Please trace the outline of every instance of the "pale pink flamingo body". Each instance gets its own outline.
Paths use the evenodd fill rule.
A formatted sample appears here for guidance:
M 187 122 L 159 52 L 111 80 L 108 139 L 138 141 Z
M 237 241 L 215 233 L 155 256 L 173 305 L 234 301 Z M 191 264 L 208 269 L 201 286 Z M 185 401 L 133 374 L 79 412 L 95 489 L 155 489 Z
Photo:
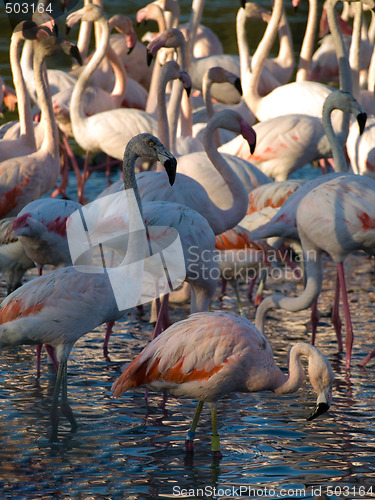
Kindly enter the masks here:
M 62 391 L 62 410 L 74 429 L 76 423 L 67 399 L 66 374 L 68 357 L 76 341 L 83 335 L 103 323 L 116 320 L 122 316 L 123 311 L 119 311 L 112 286 L 107 273 L 103 273 L 103 268 L 88 267 L 86 268 L 64 267 L 27 283 L 11 294 L 2 303 L 0 309 L 0 344 L 3 348 L 8 345 L 31 344 L 46 344 L 54 349 L 59 366 L 52 406 L 52 441 L 57 440 L 58 420 L 58 402 L 60 391 Z M 165 164 L 173 183 L 175 171 L 175 160 L 156 138 L 147 134 L 133 138 L 127 145 L 124 157 L 124 181 L 126 189 L 134 189 L 135 199 L 139 200 L 134 174 L 135 159 L 139 156 L 149 160 L 158 160 Z M 153 216 L 157 225 L 162 225 L 163 207 L 158 211 L 154 203 Z M 126 253 L 124 265 L 134 259 L 134 250 Z M 139 241 L 130 231 L 128 240 L 134 239 L 135 247 Z M 129 219 L 135 215 L 130 209 Z M 142 214 L 142 205 L 138 206 Z M 152 226 L 152 221 L 148 221 L 148 225 Z
M 69 200 L 49 198 L 43 198 L 32 202 L 25 206 L 19 213 L 17 217 L 12 224 L 12 230 L 17 235 L 27 254 L 41 269 L 46 265 L 59 266 L 68 266 L 72 265 L 72 261 L 66 236 L 66 221 L 70 215 L 81 207 L 79 203 Z
M 12 231 L 11 227 L 14 217 L 2 219 L 0 222 L 0 270 L 5 276 L 7 290 L 7 294 L 9 294 L 22 285 L 22 278 L 27 271 L 35 266 L 34 262 L 27 256 L 21 243 L 17 237 Z
M 0 162 L 18 156 L 20 156 L 35 152 L 36 148 L 34 133 L 34 129 L 31 111 L 31 105 L 25 82 L 20 65 L 20 47 L 23 41 L 28 37 L 33 36 L 34 38 L 38 36 L 38 29 L 35 23 L 24 22 L 16 27 L 12 35 L 9 53 L 14 84 L 17 97 L 19 118 L 20 136 L 15 139 L 3 139 L 0 143 Z M 41 31 L 39 36 L 43 36 Z
M 333 373 L 328 360 L 315 348 L 309 344 L 299 343 L 293 346 L 289 354 L 289 375 L 285 375 L 275 364 L 272 351 L 265 337 L 247 319 L 222 311 L 218 312 L 194 314 L 170 327 L 148 345 L 125 369 L 121 376 L 113 383 L 112 392 L 117 397 L 131 389 L 144 385 L 153 390 L 165 390 L 176 396 L 186 396 L 200 401 L 185 443 L 186 450 L 192 452 L 194 448 L 193 442 L 199 417 L 204 403 L 211 409 L 212 421 L 212 431 L 211 448 L 213 455 L 221 458 L 220 443 L 217 427 L 216 407 L 218 399 L 233 392 L 250 392 L 269 390 L 279 394 L 294 392 L 300 387 L 305 377 L 300 358 L 304 354 L 308 359 L 309 365 L 308 369 L 310 382 L 318 396 L 317 407 L 307 420 L 311 420 L 329 408 L 331 401 Z
M 33 153 L 28 155 L 14 158 L 1 163 L 0 168 L 1 187 L 0 194 L 0 217 L 15 215 L 28 203 L 36 199 L 54 187 L 60 171 L 60 162 L 58 146 L 58 130 L 54 119 L 50 94 L 43 77 L 43 61 L 47 54 L 54 53 L 60 46 L 54 37 L 48 37 L 38 43 L 35 53 L 35 75 L 42 114 L 42 120 L 44 136 L 40 149 Z M 61 46 L 71 51 L 71 46 Z

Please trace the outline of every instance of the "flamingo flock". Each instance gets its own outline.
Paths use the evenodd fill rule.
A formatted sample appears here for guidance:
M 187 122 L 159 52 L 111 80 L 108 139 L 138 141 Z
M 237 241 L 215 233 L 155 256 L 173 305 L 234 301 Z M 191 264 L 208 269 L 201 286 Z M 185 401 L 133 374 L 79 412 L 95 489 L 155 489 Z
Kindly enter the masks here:
M 317 300 L 322 291 L 325 263 L 330 257 L 337 266 L 336 290 L 332 313 L 339 353 L 344 353 L 347 377 L 353 365 L 353 347 L 360 350 L 352 320 L 344 267 L 345 257 L 354 252 L 372 256 L 375 252 L 375 166 L 373 141 L 375 61 L 375 23 L 369 27 L 360 2 L 341 18 L 336 9 L 337 0 L 326 0 L 320 25 L 325 34 L 318 50 L 318 2 L 311 0 L 300 55 L 293 43 L 283 0 L 275 0 L 268 11 L 254 3 L 243 1 L 233 21 L 239 56 L 224 53 L 220 38 L 201 23 L 205 1 L 193 0 L 189 25 L 181 25 L 179 0 L 159 0 L 142 6 L 133 20 L 125 8 L 110 19 L 103 0 L 84 0 L 84 5 L 64 13 L 70 40 L 57 37 L 56 21 L 46 13 L 20 22 L 13 31 L 8 52 L 20 120 L 1 126 L 0 153 L 0 268 L 8 292 L 0 306 L 0 348 L 29 344 L 38 346 L 37 377 L 41 375 L 40 353 L 43 344 L 57 371 L 51 410 L 51 442 L 58 442 L 60 415 L 66 418 L 75 432 L 79 426 L 68 399 L 67 368 L 69 356 L 78 339 L 103 323 L 108 323 L 103 351 L 107 354 L 112 325 L 134 306 L 156 323 L 152 339 L 146 339 L 144 349 L 119 373 L 114 371 L 112 391 L 115 398 L 142 386 L 150 391 L 161 391 L 198 400 L 198 406 L 185 440 L 186 454 L 194 452 L 194 438 L 204 403 L 212 416 L 211 453 L 222 459 L 217 417 L 218 400 L 234 392 L 272 391 L 278 395 L 295 392 L 303 385 L 305 373 L 301 358 L 308 358 L 308 377 L 317 397 L 317 405 L 307 418 L 309 422 L 327 411 L 331 405 L 334 373 L 326 356 L 314 344 L 319 340 Z M 295 312 L 312 307 L 311 339 L 307 334 L 290 348 L 287 375 L 275 364 L 266 319 L 269 309 L 277 308 Z M 299 295 L 274 294 L 268 289 L 267 273 L 299 266 L 295 284 L 304 288 Z M 121 179 L 106 187 L 94 200 L 87 200 L 90 175 L 95 168 L 106 168 L 108 180 L 112 165 L 122 163 Z M 229 312 L 215 299 L 223 279 L 222 293 L 228 280 L 232 284 L 240 314 Z M 246 30 L 249 19 L 266 27 L 257 47 L 251 56 Z M 142 22 L 155 19 L 159 32 L 150 34 L 146 44 L 138 40 L 132 21 Z M 181 301 L 190 301 L 190 316 L 179 310 L 180 320 L 170 324 L 169 303 L 178 310 Z M 298 178 L 299 170 L 315 162 L 323 166 L 315 179 Z M 251 309 L 243 306 L 241 283 L 249 284 L 248 301 L 257 282 L 259 287 Z M 65 54 L 67 70 L 48 67 L 57 52 Z M 65 198 L 75 173 L 77 200 Z M 364 350 L 360 365 L 365 368 L 375 354 Z M 106 161 L 98 167 L 91 160 L 96 153 L 104 153 Z M 345 321 L 345 340 L 341 333 L 340 289 Z M 269 54 L 277 36 L 280 49 L 276 58 Z M 280 325 L 277 335 L 282 336 L 287 325 Z M 37 265 L 39 277 L 29 273 Z M 96 41 L 92 50 L 91 33 Z

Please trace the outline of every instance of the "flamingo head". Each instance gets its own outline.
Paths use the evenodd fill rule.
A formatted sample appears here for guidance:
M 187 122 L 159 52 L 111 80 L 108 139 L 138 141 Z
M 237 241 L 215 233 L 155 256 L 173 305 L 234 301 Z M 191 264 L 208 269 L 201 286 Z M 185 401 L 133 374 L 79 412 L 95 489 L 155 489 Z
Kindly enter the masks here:
M 244 120 L 242 120 L 244 119 L 240 120 L 240 128 L 241 134 L 247 141 L 249 145 L 251 154 L 253 154 L 255 150 L 256 144 L 256 133 L 254 129 Z
M 143 160 L 152 162 L 159 161 L 166 170 L 170 184 L 173 185 L 176 176 L 177 164 L 177 160 L 164 146 L 158 138 L 148 133 L 142 133 L 144 134 L 139 134 L 131 139 L 126 146 L 124 157 L 124 165 L 126 165 L 128 156 L 131 155 L 135 155 L 139 157 Z M 125 176 L 125 170 L 124 172 L 124 178 Z
M 328 360 L 318 349 L 315 348 L 309 358 L 308 372 L 310 381 L 315 391 L 318 395 L 316 407 L 313 411 L 307 418 L 309 422 L 328 410 L 332 401 L 332 388 L 334 377 L 332 369 Z

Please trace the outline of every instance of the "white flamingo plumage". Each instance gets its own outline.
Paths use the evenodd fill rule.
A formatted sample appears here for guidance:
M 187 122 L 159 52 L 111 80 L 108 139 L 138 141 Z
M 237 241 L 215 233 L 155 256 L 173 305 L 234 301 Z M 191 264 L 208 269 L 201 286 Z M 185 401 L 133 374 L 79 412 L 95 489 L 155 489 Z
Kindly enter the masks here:
M 220 443 L 217 427 L 216 407 L 218 399 L 233 392 L 239 391 L 252 392 L 267 390 L 280 394 L 295 392 L 303 383 L 305 376 L 301 361 L 302 355 L 307 357 L 310 382 L 318 396 L 316 408 L 307 419 L 312 420 L 329 409 L 332 397 L 333 372 L 327 359 L 313 346 L 303 343 L 294 344 L 289 353 L 289 374 L 285 375 L 274 362 L 272 351 L 265 337 L 245 318 L 221 311 L 209 313 L 198 313 L 174 324 L 153 341 L 127 366 L 122 374 L 113 384 L 112 391 L 116 397 L 134 388 L 144 385 L 153 390 L 165 390 L 177 396 L 186 396 L 199 401 L 196 413 L 186 439 L 185 445 L 188 452 L 192 452 L 194 448 L 193 442 L 199 417 L 204 403 L 211 409 L 212 421 L 211 449 L 214 456 L 221 459 Z

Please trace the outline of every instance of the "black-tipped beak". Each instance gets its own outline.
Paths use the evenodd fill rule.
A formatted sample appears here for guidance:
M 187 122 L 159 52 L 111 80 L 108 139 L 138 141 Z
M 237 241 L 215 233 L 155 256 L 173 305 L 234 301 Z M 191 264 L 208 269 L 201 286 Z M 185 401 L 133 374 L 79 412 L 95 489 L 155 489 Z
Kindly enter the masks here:
M 253 154 L 255 150 L 256 146 L 256 138 L 255 140 L 250 146 L 250 150 L 251 154 Z
M 135 46 L 134 44 L 133 46 L 128 49 L 127 55 L 129 55 L 133 50 Z
M 312 413 L 307 417 L 307 420 L 310 421 L 316 418 L 324 413 L 329 409 L 329 405 L 326 403 L 320 402 L 322 403 L 318 403 L 316 407 Z
M 367 118 L 367 114 L 364 112 L 357 115 L 357 120 L 359 128 L 359 131 L 360 135 L 362 134 L 365 128 Z
M 298 6 L 294 6 L 293 9 L 294 13 L 297 13 L 298 11 Z
M 82 66 L 83 63 L 82 60 L 78 47 L 76 45 L 72 45 L 71 50 L 70 48 L 70 53 L 73 58 L 75 58 L 79 65 Z
M 147 66 L 150 66 L 153 59 L 153 55 L 147 50 Z
M 174 184 L 176 176 L 177 164 L 177 160 L 173 157 L 171 158 L 166 160 L 164 164 L 164 167 L 167 173 L 170 185 L 172 186 Z
M 162 153 L 158 155 L 159 162 L 160 161 L 161 162 L 167 173 L 170 185 L 172 186 L 174 184 L 176 176 L 177 165 L 177 161 L 175 157 L 169 153 L 167 157 L 164 153 Z
M 241 7 L 244 8 L 245 8 L 246 0 L 241 0 Z
M 188 98 L 189 96 L 190 98 L 191 91 L 191 87 L 186 87 L 185 90 Z
M 242 97 L 243 94 L 242 87 L 240 78 L 237 78 L 234 83 L 234 86 Z
M 67 25 L 65 27 L 65 32 L 67 36 L 70 32 L 71 30 L 71 27 Z

